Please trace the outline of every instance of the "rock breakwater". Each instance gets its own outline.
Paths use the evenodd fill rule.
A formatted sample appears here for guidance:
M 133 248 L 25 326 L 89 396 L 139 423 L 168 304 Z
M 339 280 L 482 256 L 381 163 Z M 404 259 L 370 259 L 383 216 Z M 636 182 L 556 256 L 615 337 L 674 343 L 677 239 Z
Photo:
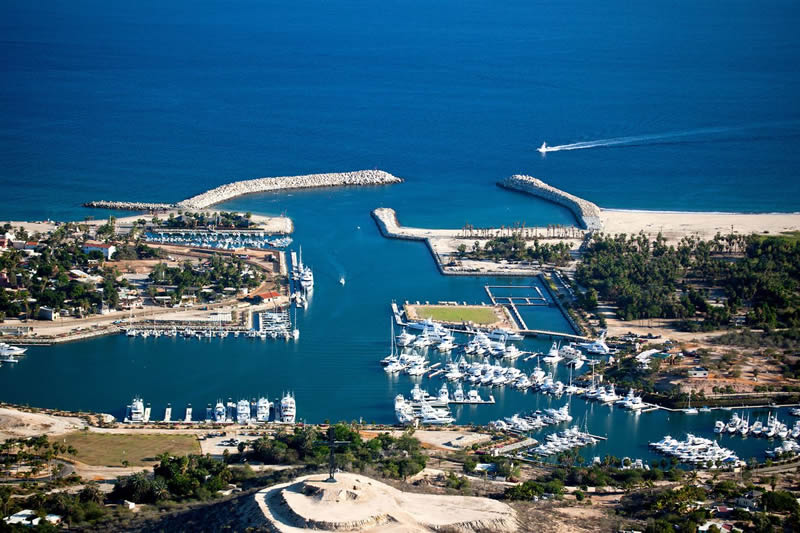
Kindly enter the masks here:
M 601 216 L 601 210 L 596 204 L 561 190 L 533 177 L 525 175 L 514 175 L 497 184 L 500 186 L 509 189 L 528 193 L 540 197 L 568 208 L 585 229 L 592 231 L 601 231 L 603 227 Z
M 83 204 L 84 207 L 120 210 L 143 211 L 151 211 L 166 210 L 174 208 L 176 204 L 162 203 L 134 202 L 100 200 L 102 201 L 91 201 Z
M 182 201 L 176 204 L 180 207 L 202 209 L 243 195 L 283 190 L 326 187 L 349 186 L 383 185 L 399 183 L 403 180 L 381 170 L 361 170 L 352 172 L 303 175 L 299 176 L 259 178 L 228 183 Z

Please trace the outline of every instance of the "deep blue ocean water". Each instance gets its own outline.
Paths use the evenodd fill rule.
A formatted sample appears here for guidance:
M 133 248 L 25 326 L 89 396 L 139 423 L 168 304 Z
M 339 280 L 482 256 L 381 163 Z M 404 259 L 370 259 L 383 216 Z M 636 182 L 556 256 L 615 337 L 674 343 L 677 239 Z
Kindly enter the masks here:
M 72 219 L 105 214 L 79 207 L 92 199 L 176 201 L 232 179 L 375 168 L 403 177 L 405 184 L 379 188 L 297 192 L 240 198 L 223 206 L 268 214 L 286 213 L 296 221 L 296 237 L 317 276 L 313 306 L 301 318 L 301 341 L 298 345 L 230 339 L 221 342 L 112 338 L 32 350 L 21 364 L 0 368 L 0 400 L 119 413 L 134 393 L 142 393 L 158 414 L 169 401 L 178 410 L 191 401 L 197 410 L 220 397 L 297 392 L 299 416 L 307 420 L 356 419 L 392 421 L 392 396 L 411 387 L 409 378 L 387 379 L 375 362 L 387 349 L 390 300 L 483 300 L 483 280 L 439 277 L 423 245 L 381 239 L 368 212 L 378 206 L 395 207 L 403 224 L 433 226 L 571 223 L 571 215 L 556 206 L 494 187 L 495 182 L 513 173 L 528 173 L 609 208 L 742 211 L 800 211 L 800 63 L 799 10 L 793 1 L 670 2 L 414 1 L 336 1 L 320 2 L 37 2 L 0 4 L 0 219 Z M 612 437 L 600 450 L 643 457 L 645 442 L 689 430 L 707 434 L 719 413 L 692 418 L 656 413 L 636 416 L 590 407 L 589 430 Z M 482 421 L 545 405 L 549 399 L 508 391 L 496 393 L 498 405 L 457 410 L 459 422 Z M 536 146 L 661 134 L 629 144 L 539 155 Z M 541 309 L 532 320 L 537 327 L 566 328 L 557 312 Z M 764 447 L 751 441 L 733 444 L 749 457 Z M 586 405 L 573 399 L 574 412 L 581 418 Z M 543 349 L 544 341 L 531 341 L 529 347 Z M 434 393 L 440 382 L 422 383 Z

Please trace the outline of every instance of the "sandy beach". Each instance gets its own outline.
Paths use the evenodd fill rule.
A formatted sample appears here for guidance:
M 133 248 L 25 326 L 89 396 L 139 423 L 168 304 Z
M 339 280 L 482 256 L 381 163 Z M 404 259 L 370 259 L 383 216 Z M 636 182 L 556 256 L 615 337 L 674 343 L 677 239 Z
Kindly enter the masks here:
M 757 214 L 735 213 L 690 212 L 649 211 L 601 209 L 601 217 L 604 234 L 635 234 L 641 231 L 650 236 L 656 236 L 660 231 L 669 243 L 676 243 L 686 236 L 692 235 L 705 240 L 711 239 L 718 233 L 726 235 L 732 232 L 740 234 L 758 234 L 779 235 L 786 232 L 800 231 L 800 213 L 769 213 Z

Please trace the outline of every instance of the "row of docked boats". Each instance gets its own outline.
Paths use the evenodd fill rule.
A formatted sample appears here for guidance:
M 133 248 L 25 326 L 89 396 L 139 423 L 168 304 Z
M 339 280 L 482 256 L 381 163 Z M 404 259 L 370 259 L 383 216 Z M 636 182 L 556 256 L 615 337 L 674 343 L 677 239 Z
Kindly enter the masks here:
M 511 416 L 489 422 L 489 426 L 495 429 L 503 431 L 509 431 L 517 433 L 524 433 L 537 430 L 547 426 L 571 422 L 573 418 L 569 411 L 569 405 L 566 404 L 559 408 L 550 408 L 543 410 L 538 410 L 529 414 L 522 414 L 518 413 Z
M 139 337 L 146 338 L 151 337 L 155 338 L 162 337 L 177 337 L 202 339 L 219 338 L 226 338 L 230 336 L 238 337 L 245 332 L 240 330 L 230 330 L 222 327 L 218 328 L 196 328 L 189 327 L 181 328 L 175 327 L 159 328 L 155 327 L 149 328 L 144 325 L 138 325 L 138 327 L 131 326 L 127 327 L 123 330 L 128 337 Z
M 772 458 L 779 458 L 796 455 L 800 453 L 800 444 L 795 440 L 788 439 L 783 441 L 780 445 L 772 449 L 765 451 L 766 456 Z
M 4 363 L 15 363 L 19 362 L 19 357 L 23 356 L 27 350 L 27 348 L 10 345 L 4 342 L 0 342 L 0 366 Z
M 395 336 L 393 331 L 394 321 L 392 321 L 392 336 L 396 345 L 401 348 L 411 348 L 420 350 L 428 348 L 433 348 L 440 352 L 447 353 L 460 348 L 464 354 L 480 356 L 487 355 L 512 360 L 527 354 L 508 342 L 524 339 L 523 337 L 510 331 L 500 328 L 487 333 L 482 331 L 469 331 L 464 333 L 474 336 L 464 345 L 458 344 L 453 333 L 443 326 L 429 319 L 419 322 L 409 323 L 399 335 Z M 412 334 L 408 329 L 419 330 L 419 334 Z
M 557 433 L 553 433 L 546 436 L 545 442 L 528 451 L 540 457 L 545 457 L 559 454 L 573 449 L 596 444 L 598 440 L 593 436 L 587 432 L 579 430 L 577 426 L 574 426 Z
M 434 425 L 439 426 L 452 424 L 455 420 L 446 406 L 434 406 L 428 400 L 424 399 L 417 401 L 412 399 L 408 401 L 402 394 L 398 394 L 395 398 L 394 406 L 396 419 L 400 424 L 407 425 Z
M 777 416 L 773 416 L 770 412 L 765 423 L 758 419 L 751 424 L 749 414 L 746 418 L 738 413 L 733 413 L 732 417 L 727 423 L 720 420 L 716 420 L 714 428 L 714 433 L 719 434 L 730 434 L 735 435 L 786 439 L 790 437 L 795 439 L 800 438 L 800 421 L 796 421 L 793 427 L 789 428 L 787 424 L 780 422 Z
M 482 398 L 476 389 L 471 389 L 466 394 L 460 384 L 456 388 L 451 396 L 447 385 L 445 382 L 439 390 L 438 395 L 434 396 L 420 388 L 419 384 L 415 384 L 410 393 L 410 398 L 406 399 L 402 394 L 395 396 L 395 415 L 400 424 L 415 424 L 444 425 L 452 423 L 455 419 L 451 415 L 449 411 L 449 405 L 470 405 L 495 404 L 495 399 L 491 395 L 486 399 Z
M 279 402 L 273 403 L 263 396 L 257 400 L 249 400 L 243 399 L 236 402 L 229 400 L 223 403 L 220 399 L 213 408 L 209 405 L 206 411 L 206 422 L 213 423 L 235 423 L 241 425 L 247 425 L 251 423 L 279 422 L 293 425 L 296 419 L 296 401 L 292 393 L 286 393 Z
M 662 454 L 676 458 L 683 463 L 692 464 L 699 468 L 731 468 L 745 465 L 732 450 L 722 447 L 714 440 L 695 436 L 687 433 L 687 437 L 683 442 L 668 435 L 658 442 L 652 442 L 648 445 Z
M 286 393 L 279 401 L 273 402 L 264 397 L 251 400 L 242 399 L 235 403 L 230 399 L 226 402 L 219 400 L 214 407 L 209 404 L 206 409 L 205 423 L 213 423 L 246 425 L 254 423 L 276 422 L 290 424 L 296 423 L 296 401 L 293 393 Z M 151 422 L 151 408 L 149 404 L 146 405 L 140 396 L 136 396 L 126 410 L 124 422 L 131 424 L 142 424 Z M 191 403 L 186 408 L 185 417 L 174 422 L 193 423 Z M 168 405 L 165 411 L 163 422 L 173 422 L 171 405 Z
M 314 286 L 314 276 L 311 268 L 303 263 L 302 256 L 302 246 L 299 250 L 299 255 L 293 251 L 291 253 L 292 271 L 291 269 L 290 277 L 292 288 L 292 292 L 290 296 L 290 300 L 295 307 L 304 308 L 308 307 L 310 299 Z
M 227 232 L 223 231 L 203 232 L 184 231 L 182 232 L 150 232 L 145 234 L 145 241 L 152 243 L 180 245 L 237 251 L 249 248 L 254 249 L 285 248 L 293 242 L 291 237 L 272 235 L 262 232 Z
M 288 340 L 293 339 L 298 341 L 300 333 L 297 324 L 296 309 L 293 324 L 287 309 L 279 311 L 270 311 L 259 313 L 259 329 L 247 334 L 248 336 L 255 337 L 276 339 L 281 338 Z

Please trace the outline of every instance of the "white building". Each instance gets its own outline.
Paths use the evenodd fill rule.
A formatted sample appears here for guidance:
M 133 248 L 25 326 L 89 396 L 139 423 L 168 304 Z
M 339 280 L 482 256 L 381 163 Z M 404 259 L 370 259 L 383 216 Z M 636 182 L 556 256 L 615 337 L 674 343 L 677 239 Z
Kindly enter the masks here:
M 93 251 L 98 251 L 102 253 L 105 259 L 111 259 L 113 255 L 116 251 L 115 245 L 111 244 L 102 243 L 94 242 L 86 242 L 82 247 L 82 251 L 87 254 Z

